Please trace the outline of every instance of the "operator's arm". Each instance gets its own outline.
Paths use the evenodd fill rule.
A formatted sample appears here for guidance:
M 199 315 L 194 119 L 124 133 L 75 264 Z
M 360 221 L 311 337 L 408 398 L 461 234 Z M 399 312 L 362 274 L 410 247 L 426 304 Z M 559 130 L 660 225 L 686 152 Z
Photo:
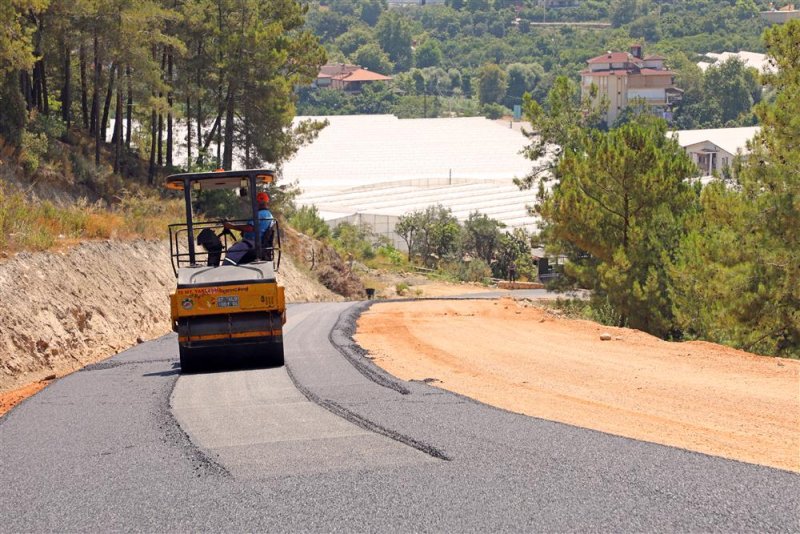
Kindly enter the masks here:
M 241 232 L 253 232 L 253 226 L 249 224 L 235 224 L 225 221 L 223 224 L 224 228 L 230 230 L 235 230 Z

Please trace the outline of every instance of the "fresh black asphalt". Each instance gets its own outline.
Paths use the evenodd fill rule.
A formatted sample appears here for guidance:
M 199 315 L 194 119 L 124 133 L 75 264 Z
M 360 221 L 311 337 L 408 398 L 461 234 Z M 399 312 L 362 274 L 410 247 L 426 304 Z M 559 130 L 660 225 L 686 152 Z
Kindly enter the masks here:
M 200 531 L 481 532 L 649 531 L 800 532 L 800 475 L 614 436 L 506 412 L 436 388 L 424 382 L 400 382 L 373 366 L 349 337 L 361 303 L 292 305 L 286 336 L 286 368 L 179 377 L 176 340 L 172 335 L 144 344 L 59 380 L 0 419 L 0 532 Z

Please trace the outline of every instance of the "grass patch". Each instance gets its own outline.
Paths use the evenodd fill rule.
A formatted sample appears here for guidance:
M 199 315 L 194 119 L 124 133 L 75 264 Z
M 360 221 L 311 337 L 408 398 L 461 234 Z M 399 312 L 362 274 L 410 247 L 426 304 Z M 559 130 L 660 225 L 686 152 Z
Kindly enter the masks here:
M 165 238 L 168 223 L 183 220 L 184 210 L 181 200 L 164 200 L 154 193 L 124 191 L 120 196 L 120 202 L 109 210 L 99 204 L 91 205 L 84 201 L 71 206 L 58 206 L 49 201 L 31 202 L 22 192 L 0 182 L 0 250 L 11 252 L 49 250 L 61 243 L 86 239 L 108 239 Z

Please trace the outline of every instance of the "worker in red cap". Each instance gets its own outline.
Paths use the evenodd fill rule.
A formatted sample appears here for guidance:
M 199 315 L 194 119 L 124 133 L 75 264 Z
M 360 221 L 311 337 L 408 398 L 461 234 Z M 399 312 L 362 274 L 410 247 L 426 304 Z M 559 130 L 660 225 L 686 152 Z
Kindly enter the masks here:
M 237 242 L 228 249 L 225 260 L 226 264 L 236 265 L 255 260 L 255 236 L 254 225 L 252 219 L 246 224 L 234 224 L 226 221 L 223 226 L 229 230 L 236 230 L 242 232 L 242 241 Z M 271 259 L 272 253 L 272 242 L 274 222 L 274 218 L 268 207 L 270 198 L 267 192 L 259 192 L 256 196 L 258 207 L 258 230 L 261 236 L 261 243 L 267 252 L 267 259 Z

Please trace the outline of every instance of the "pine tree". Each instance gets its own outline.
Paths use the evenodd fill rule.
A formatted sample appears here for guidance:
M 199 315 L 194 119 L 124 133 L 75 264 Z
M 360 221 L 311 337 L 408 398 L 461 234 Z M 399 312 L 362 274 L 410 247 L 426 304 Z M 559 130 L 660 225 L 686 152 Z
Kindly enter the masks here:
M 675 264 L 671 270 L 676 316 L 682 327 L 691 334 L 761 353 L 800 357 L 800 20 L 768 29 L 765 36 L 768 52 L 778 69 L 776 73 L 765 76 L 763 81 L 775 90 L 775 101 L 756 106 L 756 113 L 761 123 L 761 131 L 752 144 L 750 153 L 737 169 L 737 181 L 731 188 L 720 182 L 704 189 L 702 199 L 703 212 L 682 244 Z
M 662 336 L 668 335 L 673 327 L 671 304 L 667 290 L 666 261 L 672 255 L 682 236 L 685 216 L 693 209 L 696 195 L 684 179 L 696 173 L 696 168 L 675 140 L 666 136 L 666 124 L 662 121 L 632 122 L 610 132 L 592 131 L 582 133 L 578 142 L 566 149 L 555 170 L 556 182 L 551 192 L 545 192 L 537 210 L 544 220 L 550 246 L 573 257 L 566 270 L 581 286 L 593 289 L 596 300 L 610 303 L 618 317 L 618 322 Z

